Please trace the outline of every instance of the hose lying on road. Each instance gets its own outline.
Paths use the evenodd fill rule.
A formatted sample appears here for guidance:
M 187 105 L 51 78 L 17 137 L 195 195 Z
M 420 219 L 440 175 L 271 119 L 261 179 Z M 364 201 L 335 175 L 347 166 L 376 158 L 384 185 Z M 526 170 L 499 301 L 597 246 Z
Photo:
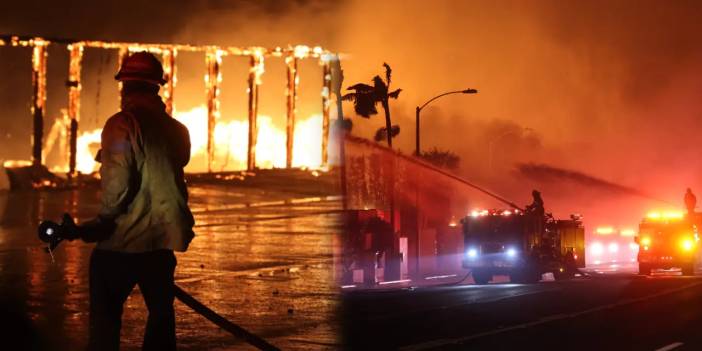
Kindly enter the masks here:
M 218 314 L 197 300 L 178 286 L 175 284 L 175 297 L 196 312 L 236 337 L 241 339 L 253 346 L 261 350 L 270 351 L 278 351 L 281 350 L 260 337 L 231 322 Z

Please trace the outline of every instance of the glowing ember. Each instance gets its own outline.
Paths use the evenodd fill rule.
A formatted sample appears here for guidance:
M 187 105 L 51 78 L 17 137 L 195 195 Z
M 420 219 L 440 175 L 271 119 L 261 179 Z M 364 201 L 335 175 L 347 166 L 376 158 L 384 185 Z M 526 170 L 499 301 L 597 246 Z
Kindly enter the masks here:
M 296 45 L 293 50 L 294 54 L 294 57 L 300 59 L 308 57 L 310 52 L 310 48 L 309 46 L 301 45 Z
M 3 162 L 3 167 L 6 168 L 10 168 L 27 167 L 32 165 L 32 161 L 22 160 L 7 160 Z

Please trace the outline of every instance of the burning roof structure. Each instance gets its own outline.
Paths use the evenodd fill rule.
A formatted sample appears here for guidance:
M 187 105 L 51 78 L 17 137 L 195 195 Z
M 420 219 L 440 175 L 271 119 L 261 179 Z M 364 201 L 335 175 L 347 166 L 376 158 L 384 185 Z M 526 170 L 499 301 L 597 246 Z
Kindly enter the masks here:
M 193 128 L 186 122 L 194 144 L 203 144 L 208 172 L 217 171 L 215 158 L 217 126 L 220 115 L 220 92 L 223 79 L 221 71 L 222 58 L 228 56 L 241 56 L 250 58 L 247 83 L 248 105 L 247 143 L 245 147 L 245 166 L 249 171 L 257 168 L 257 146 L 259 142 L 259 93 L 261 78 L 265 71 L 265 59 L 272 57 L 283 58 L 287 69 L 286 102 L 285 154 L 275 156 L 284 159 L 284 166 L 289 169 L 296 164 L 311 167 L 326 167 L 328 163 L 331 75 L 331 65 L 339 56 L 320 47 L 311 47 L 303 45 L 273 48 L 253 47 L 230 47 L 210 45 L 196 45 L 114 42 L 88 40 L 84 41 L 7 35 L 0 35 L 0 46 L 32 48 L 32 81 L 33 91 L 31 107 L 33 122 L 31 165 L 40 166 L 44 164 L 44 122 L 47 93 L 47 46 L 52 45 L 64 45 L 69 52 L 68 79 L 66 83 L 68 90 L 68 102 L 64 117 L 68 132 L 50 133 L 48 145 L 53 145 L 56 135 L 67 135 L 69 150 L 65 170 L 70 177 L 79 172 L 91 173 L 95 165 L 86 144 L 99 142 L 100 130 L 80 133 L 81 75 L 84 48 L 95 48 L 118 51 L 118 64 L 132 52 L 147 51 L 161 57 L 166 81 L 163 90 L 163 99 L 169 114 L 173 114 L 176 95 L 178 52 L 203 53 L 206 69 L 204 76 L 206 95 L 206 128 Z M 322 67 L 321 92 L 321 136 L 319 162 L 293 162 L 294 157 L 302 157 L 295 150 L 296 121 L 299 78 L 298 63 L 304 59 L 316 59 Z M 31 163 L 19 161 L 10 164 L 26 165 Z M 235 133 L 230 133 L 224 138 L 232 138 Z

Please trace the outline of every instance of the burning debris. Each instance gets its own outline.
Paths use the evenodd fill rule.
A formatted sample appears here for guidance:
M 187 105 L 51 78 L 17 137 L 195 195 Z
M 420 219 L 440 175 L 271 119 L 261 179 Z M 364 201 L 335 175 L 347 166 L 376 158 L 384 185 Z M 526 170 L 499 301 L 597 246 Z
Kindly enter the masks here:
M 37 166 L 27 162 L 23 163 L 5 162 L 4 167 L 9 183 L 9 189 L 14 190 L 48 189 L 65 187 L 67 184 L 66 180 L 51 173 L 46 167 L 41 165 Z
M 118 63 L 131 52 L 146 51 L 162 57 L 166 82 L 162 93 L 167 111 L 187 126 L 191 134 L 193 158 L 203 157 L 208 172 L 231 170 L 233 166 L 252 170 L 258 168 L 324 167 L 328 166 L 328 150 L 331 78 L 331 60 L 338 60 L 338 56 L 320 47 L 298 46 L 283 48 L 201 46 L 172 44 L 154 44 L 93 41 L 72 41 L 60 39 L 24 38 L 16 36 L 0 36 L 0 46 L 32 47 L 33 100 L 31 109 L 34 123 L 32 165 L 39 166 L 44 164 L 45 157 L 55 144 L 63 149 L 68 144 L 68 158 L 66 165 L 51 169 L 57 172 L 67 172 L 70 178 L 79 173 L 93 173 L 96 167 L 94 156 L 100 140 L 101 129 L 79 131 L 81 87 L 81 72 L 84 48 L 118 50 Z M 43 144 L 43 135 L 46 95 L 47 46 L 51 44 L 65 45 L 69 51 L 68 102 L 65 125 L 66 131 L 53 131 L 50 142 Z M 248 121 L 244 123 L 234 121 L 226 123 L 220 121 L 220 92 L 223 78 L 221 72 L 222 59 L 226 56 L 246 56 L 250 58 L 248 84 Z M 283 132 L 274 127 L 269 116 L 258 115 L 259 90 L 265 70 L 264 61 L 268 57 L 284 58 L 288 70 L 286 95 L 287 103 L 287 127 Z M 175 108 L 174 93 L 177 82 L 177 52 L 204 52 L 207 71 L 204 76 L 207 100 L 201 107 L 181 112 Z M 322 90 L 322 113 L 303 120 L 297 121 L 297 98 L 299 81 L 298 61 L 302 59 L 318 59 L 323 69 Z M 286 143 L 280 146 L 279 139 L 285 139 Z M 224 157 L 216 154 L 224 150 Z

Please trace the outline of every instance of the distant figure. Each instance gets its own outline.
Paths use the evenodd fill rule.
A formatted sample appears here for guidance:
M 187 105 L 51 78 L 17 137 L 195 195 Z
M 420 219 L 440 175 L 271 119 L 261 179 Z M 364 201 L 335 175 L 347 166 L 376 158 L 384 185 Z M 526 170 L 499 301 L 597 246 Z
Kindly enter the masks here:
M 541 195 L 539 191 L 535 190 L 532 191 L 533 200 L 532 204 L 526 206 L 526 212 L 536 214 L 543 216 L 545 212 L 544 207 L 544 203 L 541 197 Z
M 525 207 L 525 212 L 532 215 L 533 222 L 532 222 L 534 232 L 541 236 L 544 234 L 544 230 L 545 214 L 544 204 L 543 200 L 539 191 L 533 189 L 532 194 L 533 198 L 533 202 Z
M 695 214 L 694 213 L 694 212 L 696 205 L 696 197 L 692 192 L 690 188 L 687 188 L 684 198 L 685 205 L 687 209 L 689 215 Z

